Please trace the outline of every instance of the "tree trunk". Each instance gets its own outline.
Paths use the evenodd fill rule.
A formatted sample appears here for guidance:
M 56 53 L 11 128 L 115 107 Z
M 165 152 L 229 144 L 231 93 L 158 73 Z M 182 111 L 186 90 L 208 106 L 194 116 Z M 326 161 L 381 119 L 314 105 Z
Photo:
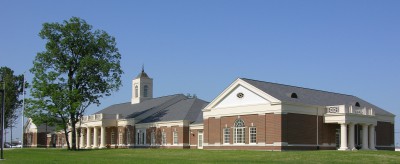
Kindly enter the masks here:
M 69 136 L 67 129 L 66 125 L 65 127 L 64 125 L 64 131 L 66 139 L 65 139 L 67 143 L 67 147 L 69 151 L 70 149 L 69 137 L 68 134 Z
M 71 140 L 72 144 L 72 150 L 77 150 L 76 147 L 76 128 L 75 124 L 76 124 L 74 116 L 72 114 L 71 119 L 71 126 L 72 130 L 71 128 L 72 132 L 71 134 L 72 136 L 72 142 Z

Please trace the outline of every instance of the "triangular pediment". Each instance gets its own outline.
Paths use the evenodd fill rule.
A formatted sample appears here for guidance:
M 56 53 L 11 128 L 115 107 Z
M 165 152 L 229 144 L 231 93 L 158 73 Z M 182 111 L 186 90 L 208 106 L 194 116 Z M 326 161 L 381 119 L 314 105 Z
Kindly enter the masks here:
M 214 108 L 223 108 L 241 106 L 245 106 L 263 104 L 268 104 L 280 101 L 264 92 L 244 81 L 240 79 L 238 79 L 234 82 L 227 88 L 216 98 L 204 109 L 206 110 L 210 110 Z

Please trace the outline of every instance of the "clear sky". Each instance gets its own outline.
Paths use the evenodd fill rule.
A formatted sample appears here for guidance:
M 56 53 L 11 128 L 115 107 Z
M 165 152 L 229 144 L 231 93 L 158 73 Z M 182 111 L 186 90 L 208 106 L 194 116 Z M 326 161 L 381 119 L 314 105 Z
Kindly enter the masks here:
M 103 29 L 116 38 L 117 46 L 122 54 L 123 86 L 110 97 L 101 100 L 102 106 L 92 106 L 88 109 L 87 115 L 113 104 L 130 101 L 131 95 L 131 81 L 140 71 L 143 63 L 147 72 L 154 80 L 154 93 L 155 97 L 179 93 L 191 93 L 209 102 L 238 77 L 243 77 L 260 80 L 355 95 L 397 115 L 400 115 L 400 18 L 400 0 L 371 1 L 367 0 L 303 1 L 270 0 L 252 1 L 221 0 L 201 1 L 155 1 L 151 0 L 141 1 L 121 1 L 77 0 L 61 1 L 49 0 L 35 1 L 4 0 L 0 1 L 0 66 L 11 67 L 18 75 L 26 71 L 27 81 L 33 80 L 29 71 L 36 53 L 44 51 L 45 42 L 39 38 L 38 34 L 44 22 L 60 22 L 75 16 L 84 19 L 96 29 Z M 399 118 L 396 118 L 396 132 L 400 131 Z M 20 127 L 14 135 L 20 138 L 21 132 Z

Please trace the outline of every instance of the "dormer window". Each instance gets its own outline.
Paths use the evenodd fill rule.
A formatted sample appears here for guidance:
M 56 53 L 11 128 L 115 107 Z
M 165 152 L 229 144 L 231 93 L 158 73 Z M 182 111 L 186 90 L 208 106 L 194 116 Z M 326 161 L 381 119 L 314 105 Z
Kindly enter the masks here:
M 293 93 L 289 96 L 292 98 L 296 98 L 297 100 L 298 97 L 296 93 Z
M 360 107 L 360 103 L 358 102 L 356 102 L 355 105 L 356 107 Z

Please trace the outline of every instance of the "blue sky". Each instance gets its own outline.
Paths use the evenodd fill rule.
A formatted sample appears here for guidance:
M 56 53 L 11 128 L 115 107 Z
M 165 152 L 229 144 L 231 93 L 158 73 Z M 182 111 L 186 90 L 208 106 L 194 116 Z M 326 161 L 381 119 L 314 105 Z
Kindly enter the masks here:
M 27 70 L 27 81 L 31 80 L 32 76 L 28 71 L 37 52 L 44 51 L 45 41 L 40 39 L 38 35 L 44 22 L 60 22 L 74 16 L 84 19 L 96 29 L 103 29 L 116 38 L 117 45 L 122 55 L 122 68 L 125 73 L 122 77 L 124 86 L 110 97 L 103 99 L 101 107 L 91 106 L 86 113 L 90 114 L 112 104 L 130 101 L 131 93 L 131 81 L 140 71 L 143 63 L 146 71 L 154 80 L 154 93 L 155 97 L 179 93 L 192 93 L 209 102 L 238 77 L 243 77 L 260 80 L 355 95 L 395 114 L 400 115 L 399 107 L 400 79 L 400 1 L 393 0 L 377 1 L 294 1 L 237 1 L 233 0 L 221 1 L 97 1 L 93 0 L 83 1 L 56 1 L 52 0 L 34 1 L 0 1 L 0 66 L 8 66 L 20 74 Z M 399 124 L 400 120 L 396 117 L 396 131 L 400 131 Z M 14 133 L 14 136 L 20 137 L 20 129 L 18 134 Z

